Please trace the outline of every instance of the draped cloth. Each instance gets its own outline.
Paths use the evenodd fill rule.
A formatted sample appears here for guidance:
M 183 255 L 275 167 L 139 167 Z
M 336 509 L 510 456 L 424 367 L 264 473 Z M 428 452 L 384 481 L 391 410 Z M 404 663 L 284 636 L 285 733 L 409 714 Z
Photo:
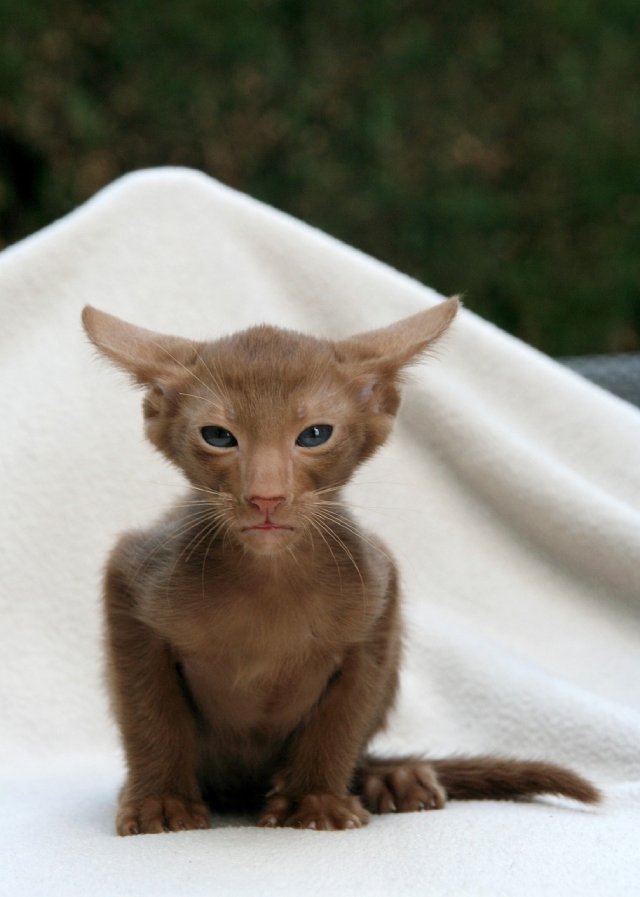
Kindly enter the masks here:
M 114 832 L 115 802 L 124 767 L 102 680 L 100 585 L 103 562 L 118 532 L 150 522 L 184 490 L 182 480 L 143 439 L 139 396 L 121 375 L 96 359 L 80 327 L 80 309 L 87 303 L 154 330 L 199 339 L 214 338 L 262 321 L 336 339 L 388 323 L 440 301 L 432 290 L 318 231 L 196 172 L 168 167 L 124 176 L 62 220 L 0 254 L 2 434 L 0 753 L 0 877 L 15 895 L 129 895 L 294 894 L 609 895 L 631 892 L 640 871 L 640 413 L 464 309 L 435 354 L 413 370 L 391 441 L 358 474 L 348 492 L 361 523 L 384 538 L 400 565 L 407 631 L 401 696 L 379 749 L 439 755 L 482 752 L 560 762 L 590 777 L 605 791 L 605 804 L 591 809 L 548 796 L 529 803 L 451 802 L 444 811 L 374 817 L 366 829 L 338 833 L 258 829 L 250 817 L 213 818 L 213 830 L 118 839 Z

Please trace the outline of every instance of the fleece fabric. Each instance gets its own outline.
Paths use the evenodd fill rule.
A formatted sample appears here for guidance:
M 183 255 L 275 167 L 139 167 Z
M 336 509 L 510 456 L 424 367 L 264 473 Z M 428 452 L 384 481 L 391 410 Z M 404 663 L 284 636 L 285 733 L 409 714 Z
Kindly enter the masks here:
M 262 321 L 333 338 L 381 326 L 440 301 L 432 290 L 306 225 L 191 170 L 157 169 L 125 176 L 74 213 L 0 254 L 0 376 L 2 385 L 0 635 L 0 891 L 12 895 L 235 895 L 547 895 L 617 895 L 637 890 L 640 870 L 640 413 L 465 310 L 438 351 L 411 375 L 393 438 L 359 474 L 349 492 L 361 521 L 386 539 L 400 565 L 408 633 L 401 699 L 379 748 L 439 755 L 481 752 L 557 761 L 589 776 L 606 792 L 604 805 L 591 809 L 552 797 L 525 803 L 451 803 L 444 811 L 374 817 L 368 828 L 343 833 L 256 829 L 251 818 L 214 818 L 212 830 L 119 839 L 114 832 L 114 808 L 123 765 L 101 675 L 100 579 L 105 558 L 118 532 L 151 522 L 184 488 L 180 477 L 143 440 L 139 393 L 92 352 L 79 323 L 86 302 L 150 329 L 195 338 L 214 338 Z

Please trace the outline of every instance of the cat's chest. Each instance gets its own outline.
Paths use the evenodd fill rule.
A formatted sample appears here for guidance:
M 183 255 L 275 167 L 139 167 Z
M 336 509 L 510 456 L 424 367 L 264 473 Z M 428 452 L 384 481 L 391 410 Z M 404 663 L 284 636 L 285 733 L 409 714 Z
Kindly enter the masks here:
M 340 655 L 328 656 L 311 653 L 307 658 L 294 657 L 288 662 L 279 664 L 274 656 L 255 656 L 245 661 L 224 659 L 215 654 L 185 654 L 180 659 L 181 674 L 202 718 L 216 729 L 221 725 L 238 733 L 256 731 L 284 734 L 291 729 L 316 701 L 340 666 L 342 659 Z
M 230 590 L 207 601 L 193 601 L 183 614 L 177 614 L 165 621 L 165 631 L 192 697 L 205 719 L 224 721 L 237 731 L 259 728 L 286 729 L 294 724 L 319 696 L 332 674 L 341 666 L 343 653 L 334 636 L 331 624 L 309 596 L 295 605 L 272 602 L 273 596 L 265 593 L 248 597 L 245 592 Z
M 201 583 L 176 590 L 164 601 L 152 600 L 142 611 L 143 617 L 170 646 L 176 657 L 192 669 L 194 679 L 207 680 L 218 692 L 256 689 L 266 682 L 269 689 L 274 682 L 281 692 L 288 689 L 287 676 L 300 677 L 315 665 L 334 666 L 352 639 L 352 628 L 333 596 L 314 589 L 287 590 L 253 582 L 240 585 L 220 583 L 204 591 Z

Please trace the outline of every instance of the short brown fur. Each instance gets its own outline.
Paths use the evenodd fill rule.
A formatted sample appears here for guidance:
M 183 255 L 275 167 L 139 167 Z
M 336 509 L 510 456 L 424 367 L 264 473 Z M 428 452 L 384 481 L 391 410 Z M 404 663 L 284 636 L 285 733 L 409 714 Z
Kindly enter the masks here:
M 83 313 L 84 326 L 95 347 L 145 388 L 144 411 L 148 439 L 185 474 L 191 489 L 151 530 L 123 534 L 110 556 L 105 577 L 106 642 L 110 691 L 127 759 L 128 775 L 121 793 L 116 826 L 120 835 L 208 827 L 209 809 L 258 808 L 260 825 L 340 829 L 362 826 L 372 813 L 442 808 L 447 798 L 504 798 L 552 792 L 592 804 L 600 798 L 595 788 L 573 772 L 550 764 L 492 758 L 429 760 L 409 757 L 383 760 L 367 756 L 368 741 L 384 726 L 397 692 L 402 632 L 395 566 L 378 538 L 359 529 L 340 495 L 355 469 L 386 440 L 399 406 L 402 371 L 431 347 L 448 328 L 459 306 L 454 298 L 389 327 L 334 343 L 263 325 L 215 342 L 197 342 L 151 333 L 87 306 Z M 300 435 L 320 425 L 333 428 L 326 440 L 310 446 L 298 444 Z M 211 445 L 202 429 L 215 427 L 236 444 Z

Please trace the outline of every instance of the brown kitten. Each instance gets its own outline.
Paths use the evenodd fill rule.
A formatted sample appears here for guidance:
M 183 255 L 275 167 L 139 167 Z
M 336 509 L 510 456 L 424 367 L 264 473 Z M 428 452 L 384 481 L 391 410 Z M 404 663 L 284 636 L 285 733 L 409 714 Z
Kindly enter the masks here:
M 339 496 L 356 468 L 386 440 L 399 405 L 401 374 L 447 330 L 459 306 L 455 298 L 390 326 L 335 343 L 263 325 L 211 343 L 156 335 L 87 306 L 82 322 L 95 347 L 145 388 L 144 411 L 147 437 L 188 479 L 191 491 L 151 529 L 123 534 L 110 556 L 105 583 L 106 634 L 110 688 L 127 758 L 128 776 L 120 797 L 117 830 L 121 835 L 207 827 L 209 809 L 260 807 L 259 825 L 338 829 L 362 826 L 373 813 L 441 808 L 447 798 L 503 798 L 553 791 L 591 804 L 599 800 L 598 790 L 576 774 L 552 764 L 486 758 L 425 761 L 419 758 L 377 759 L 367 756 L 367 743 L 384 725 L 397 691 L 401 633 L 396 570 L 377 537 L 360 530 Z

